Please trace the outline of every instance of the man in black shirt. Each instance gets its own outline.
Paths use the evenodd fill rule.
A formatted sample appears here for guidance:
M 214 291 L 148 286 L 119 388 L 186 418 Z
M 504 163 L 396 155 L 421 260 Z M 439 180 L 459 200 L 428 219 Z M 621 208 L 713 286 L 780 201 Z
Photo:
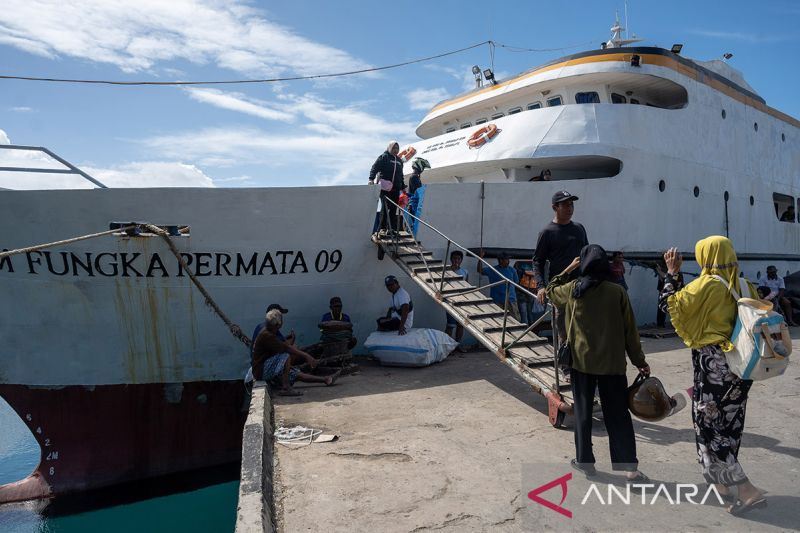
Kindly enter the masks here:
M 544 305 L 546 299 L 545 286 L 545 264 L 549 261 L 549 279 L 560 273 L 579 255 L 581 250 L 588 242 L 586 231 L 582 225 L 571 221 L 574 210 L 574 202 L 579 198 L 563 190 L 555 193 L 552 198 L 552 208 L 554 212 L 554 219 L 539 234 L 534 255 L 533 269 L 538 288 L 537 297 L 540 303 Z M 563 310 L 557 310 L 557 324 L 560 340 L 564 341 L 566 335 Z M 569 279 L 573 279 L 578 274 L 576 269 Z

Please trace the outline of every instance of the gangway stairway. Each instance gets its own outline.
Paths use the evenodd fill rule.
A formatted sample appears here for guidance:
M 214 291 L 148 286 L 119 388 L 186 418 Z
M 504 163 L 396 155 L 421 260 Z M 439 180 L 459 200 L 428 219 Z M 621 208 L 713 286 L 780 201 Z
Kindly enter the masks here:
M 387 232 L 382 230 L 371 237 L 377 246 L 380 259 L 387 255 L 427 294 L 433 299 L 484 346 L 510 367 L 536 391 L 547 399 L 549 420 L 554 427 L 561 426 L 566 414 L 572 414 L 573 400 L 570 386 L 557 366 L 555 352 L 548 340 L 533 333 L 532 329 L 550 317 L 550 310 L 531 326 L 519 322 L 509 313 L 479 291 L 500 284 L 513 285 L 518 291 L 526 289 L 510 281 L 500 281 L 480 288 L 472 285 L 450 269 L 449 265 L 434 257 L 409 231 Z M 466 255 L 471 255 L 483 263 L 483 269 L 494 268 L 481 258 L 453 241 L 429 224 L 398 207 L 398 211 L 405 215 L 398 225 L 408 229 L 407 219 L 415 219 L 447 240 L 447 258 L 451 249 L 459 249 Z

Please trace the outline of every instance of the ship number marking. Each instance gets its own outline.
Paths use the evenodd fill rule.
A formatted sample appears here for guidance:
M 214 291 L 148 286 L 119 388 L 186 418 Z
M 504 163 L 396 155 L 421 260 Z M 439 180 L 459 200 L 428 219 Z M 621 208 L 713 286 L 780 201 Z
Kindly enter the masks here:
M 46 438 L 44 439 L 45 443 L 45 447 L 49 447 L 50 445 L 50 439 L 48 438 Z
M 32 421 L 32 415 L 28 413 L 25 417 L 27 421 Z
M 336 249 L 329 253 L 325 250 L 320 251 L 316 257 L 315 264 L 316 271 L 321 273 L 328 269 L 329 263 L 334 266 L 327 272 L 332 272 L 336 270 L 341 263 L 342 258 L 342 254 L 340 250 Z
M 48 461 L 53 461 L 58 460 L 59 456 L 59 452 L 57 451 L 52 451 L 47 454 L 46 459 Z
M 49 471 L 49 475 L 52 476 L 53 476 L 55 472 L 55 468 L 54 467 L 50 467 Z
M 36 429 L 36 433 L 41 435 L 42 434 L 42 430 L 41 427 L 37 427 Z

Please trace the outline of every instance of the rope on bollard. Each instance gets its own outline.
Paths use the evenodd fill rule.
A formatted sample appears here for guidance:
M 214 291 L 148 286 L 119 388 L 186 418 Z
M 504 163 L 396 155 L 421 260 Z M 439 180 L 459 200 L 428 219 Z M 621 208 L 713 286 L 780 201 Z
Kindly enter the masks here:
M 240 327 L 232 322 L 219 307 L 205 288 L 191 271 L 172 240 L 167 231 L 151 224 L 142 224 L 142 227 L 164 239 L 170 250 L 179 262 L 180 265 L 201 293 L 205 299 L 205 303 L 215 312 L 226 325 L 233 336 L 239 340 L 249 348 L 252 346 L 252 340 L 244 334 Z

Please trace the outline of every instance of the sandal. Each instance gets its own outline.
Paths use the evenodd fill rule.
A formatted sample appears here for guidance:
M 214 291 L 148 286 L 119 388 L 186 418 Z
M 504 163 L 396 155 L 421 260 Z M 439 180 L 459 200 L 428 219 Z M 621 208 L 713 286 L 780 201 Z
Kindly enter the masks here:
M 737 499 L 733 505 L 729 507 L 728 512 L 734 516 L 740 516 L 754 509 L 767 507 L 767 500 L 762 496 L 758 496 L 745 502 Z
M 339 370 L 330 375 L 330 382 L 326 382 L 324 386 L 333 386 L 336 382 L 337 378 L 341 375 L 341 370 Z
M 597 475 L 596 467 L 593 464 L 589 463 L 585 465 L 578 463 L 576 459 L 571 459 L 570 464 L 573 468 L 585 474 L 586 477 L 593 477 Z

